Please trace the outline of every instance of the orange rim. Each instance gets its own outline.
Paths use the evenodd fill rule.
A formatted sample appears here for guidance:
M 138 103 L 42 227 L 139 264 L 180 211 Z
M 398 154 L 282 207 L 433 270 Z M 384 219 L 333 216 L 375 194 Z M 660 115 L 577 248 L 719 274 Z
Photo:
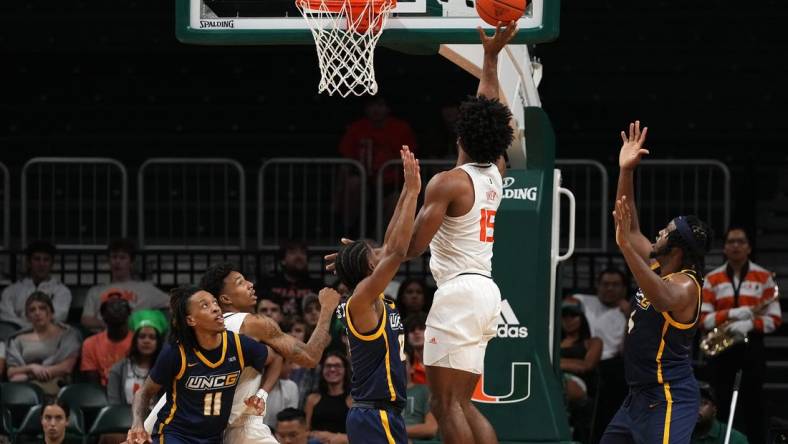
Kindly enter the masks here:
M 352 14 L 362 12 L 366 7 L 371 7 L 373 15 L 378 15 L 385 9 L 393 8 L 396 4 L 396 0 L 371 1 L 369 0 L 298 0 L 299 5 L 311 10 L 318 10 L 324 7 L 330 12 L 340 12 L 345 5 L 349 6 Z

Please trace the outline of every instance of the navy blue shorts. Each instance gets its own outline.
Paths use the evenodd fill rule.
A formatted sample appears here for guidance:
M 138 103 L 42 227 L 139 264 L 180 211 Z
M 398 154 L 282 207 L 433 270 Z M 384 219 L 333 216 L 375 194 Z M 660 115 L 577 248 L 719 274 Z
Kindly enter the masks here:
M 189 436 L 174 432 L 175 431 L 165 431 L 163 435 L 156 434 L 151 436 L 151 443 L 154 444 L 221 444 L 222 442 L 221 436 L 208 438 L 196 436 Z
M 599 444 L 614 444 L 625 443 L 646 444 L 669 443 L 685 444 L 689 443 L 699 415 L 700 396 L 697 382 L 693 377 L 686 380 L 644 387 L 631 387 L 625 401 L 607 427 Z
M 407 444 L 408 442 L 405 424 L 403 416 L 390 410 L 356 407 L 352 407 L 349 411 L 346 421 L 346 430 L 350 444 Z

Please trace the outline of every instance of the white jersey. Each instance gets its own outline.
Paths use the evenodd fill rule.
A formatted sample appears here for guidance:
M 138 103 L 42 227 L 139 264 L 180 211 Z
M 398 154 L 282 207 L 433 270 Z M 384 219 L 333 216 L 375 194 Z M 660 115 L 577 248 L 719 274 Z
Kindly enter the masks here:
M 248 366 L 243 369 L 236 388 L 230 415 L 227 423 L 231 425 L 243 414 L 248 407 L 244 404 L 244 400 L 256 394 L 261 384 L 262 376 L 255 368 Z M 244 320 L 249 313 L 229 312 L 223 314 L 226 329 L 235 333 L 240 334 L 240 330 Z M 159 411 L 165 403 L 165 398 L 163 395 L 145 421 L 145 429 L 151 433 Z M 249 414 L 254 412 L 245 412 Z
M 438 286 L 462 273 L 474 273 L 491 277 L 491 261 L 493 254 L 493 235 L 496 213 L 501 201 L 503 188 L 501 174 L 495 164 L 465 164 L 458 167 L 467 173 L 472 181 L 474 192 L 474 204 L 467 214 L 456 217 L 444 216 L 442 224 L 430 243 L 431 256 L 430 267 L 432 274 Z
M 233 425 L 240 416 L 244 414 L 250 414 L 254 415 L 254 411 L 245 405 L 244 401 L 250 397 L 255 396 L 261 385 L 262 380 L 262 376 L 256 369 L 251 366 L 247 366 L 242 371 L 237 384 L 234 396 L 230 415 L 228 419 L 228 424 Z M 249 313 L 233 312 L 235 313 L 224 313 L 225 325 L 226 329 L 239 334 L 244 320 Z M 249 409 L 249 411 L 244 410 Z

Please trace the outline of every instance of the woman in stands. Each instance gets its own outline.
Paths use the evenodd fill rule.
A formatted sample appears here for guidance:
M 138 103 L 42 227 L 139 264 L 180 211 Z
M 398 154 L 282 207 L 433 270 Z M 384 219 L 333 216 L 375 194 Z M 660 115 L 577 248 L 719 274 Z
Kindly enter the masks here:
M 416 278 L 408 278 L 402 282 L 398 289 L 396 303 L 402 319 L 406 319 L 411 315 L 422 313 L 426 315 L 429 310 L 429 299 L 430 294 L 427 286 L 424 280 Z
M 570 415 L 570 423 L 574 430 L 573 438 L 583 442 L 588 441 L 593 413 L 593 406 L 592 397 L 596 395 L 597 369 L 601 356 L 603 344 L 600 338 L 591 336 L 589 324 L 583 312 L 583 308 L 579 300 L 570 297 L 563 300 L 561 315 L 562 334 L 560 367 L 564 371 L 566 396 Z
M 352 400 L 349 394 L 350 390 L 350 364 L 345 356 L 335 351 L 331 351 L 326 354 L 321 367 L 321 377 L 319 385 L 319 391 L 308 396 L 305 403 L 305 410 L 311 438 L 324 442 L 329 442 L 333 444 L 347 443 L 346 428 L 346 419 Z
M 133 332 L 132 342 L 128 357 L 115 364 L 110 370 L 107 388 L 108 399 L 110 404 L 122 404 L 131 405 L 134 394 L 143 384 L 163 345 L 163 339 L 167 329 L 167 320 L 161 311 L 155 310 L 141 310 L 133 313 L 128 322 Z
M 40 386 L 46 395 L 55 396 L 61 386 L 70 382 L 70 377 L 78 358 L 82 340 L 80 333 L 72 327 L 54 320 L 54 308 L 50 295 L 36 290 L 27 299 L 25 305 L 25 314 L 32 326 L 17 333 L 9 338 L 7 352 L 8 378 L 11 382 L 21 382 L 28 381 Z
M 69 420 L 70 409 L 64 402 L 56 400 L 50 400 L 45 403 L 41 413 L 41 424 L 43 432 L 43 444 L 61 444 L 65 442 L 66 430 Z

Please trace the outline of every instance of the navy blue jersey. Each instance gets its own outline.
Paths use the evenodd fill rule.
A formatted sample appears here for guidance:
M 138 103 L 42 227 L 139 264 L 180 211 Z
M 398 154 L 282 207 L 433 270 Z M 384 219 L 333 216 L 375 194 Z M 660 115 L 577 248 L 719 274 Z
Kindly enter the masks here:
M 698 293 L 696 316 L 690 324 L 684 324 L 674 320 L 668 312 L 659 312 L 653 307 L 642 289 L 638 289 L 632 304 L 632 310 L 628 324 L 628 332 L 625 339 L 624 355 L 626 378 L 629 385 L 660 384 L 694 376 L 689 357 L 700 311 L 701 299 L 701 287 L 696 273 L 692 270 L 683 270 L 679 273 L 688 275 L 696 284 Z M 668 279 L 670 274 L 662 279 Z
M 406 401 L 406 373 L 404 349 L 404 330 L 400 315 L 392 301 L 385 299 L 381 296 L 383 307 L 383 312 L 378 326 L 370 332 L 358 332 L 354 327 L 347 307 L 353 298 L 337 307 L 337 316 L 347 328 L 350 347 L 350 357 L 352 368 L 352 380 L 351 395 L 354 401 L 375 402 L 387 402 L 402 406 Z
M 156 383 L 162 385 L 166 393 L 166 403 L 160 410 L 152 433 L 160 438 L 169 433 L 177 436 L 186 437 L 192 436 L 211 441 L 215 438 L 219 440 L 228 422 L 237 383 L 242 369 L 250 365 L 262 373 L 267 357 L 267 347 L 245 336 L 226 331 L 222 335 L 222 345 L 214 350 L 187 349 L 181 345 L 174 346 L 167 344 L 161 352 L 150 372 L 150 378 Z

